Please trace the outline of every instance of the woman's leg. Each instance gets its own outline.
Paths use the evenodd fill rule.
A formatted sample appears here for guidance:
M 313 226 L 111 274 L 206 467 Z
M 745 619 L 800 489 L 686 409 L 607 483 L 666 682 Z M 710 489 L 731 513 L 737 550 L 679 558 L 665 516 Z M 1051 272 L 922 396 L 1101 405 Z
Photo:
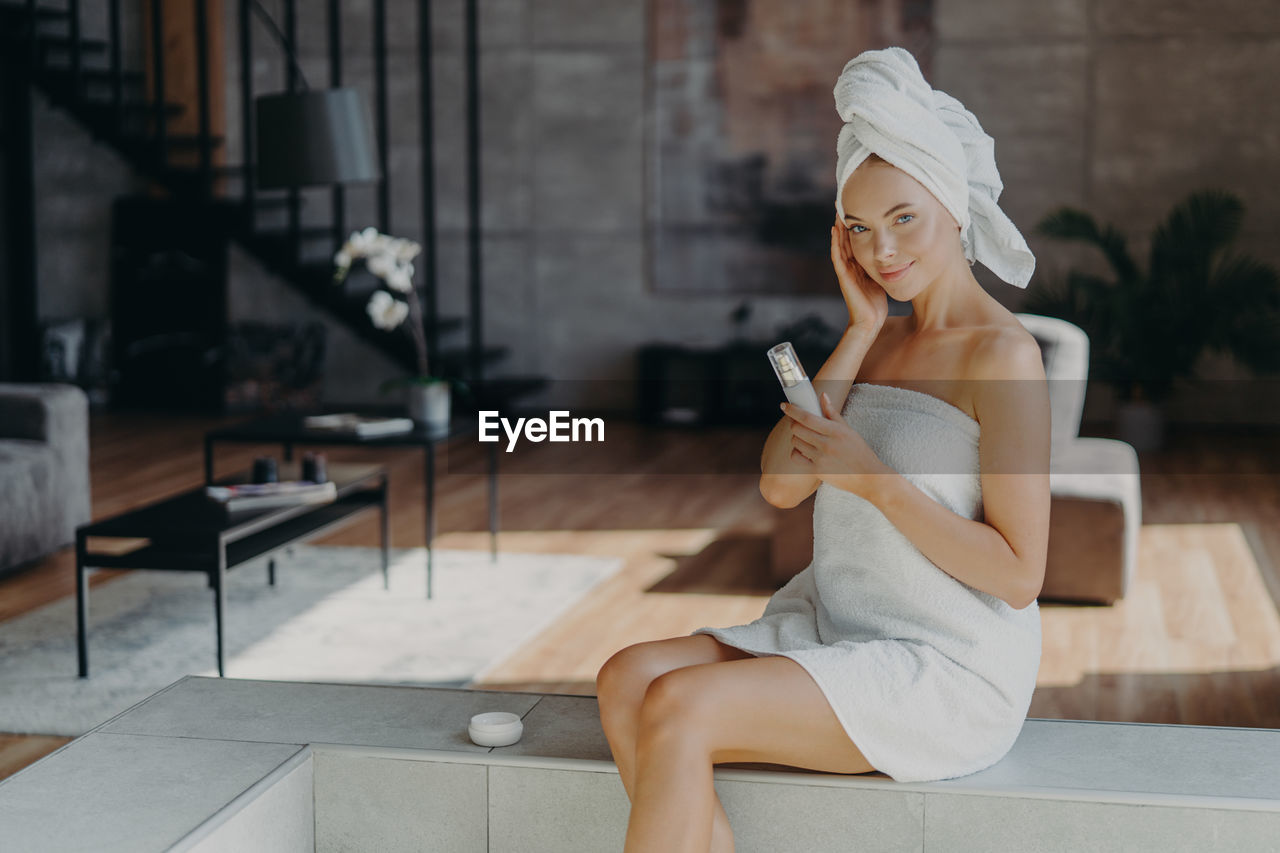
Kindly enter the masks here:
M 803 667 L 784 656 L 771 656 L 680 667 L 652 681 L 643 701 L 635 751 L 635 785 L 626 843 L 627 853 L 646 851 L 707 851 L 711 842 L 715 799 L 711 766 L 727 762 L 766 762 L 836 773 L 857 774 L 875 770 L 844 730 L 822 691 Z
M 724 644 L 709 635 L 692 635 L 628 646 L 611 657 L 599 671 L 596 681 L 601 721 L 628 797 L 634 801 L 634 771 L 636 742 L 641 706 L 646 692 L 654 679 L 675 669 L 687 666 L 753 657 L 749 653 Z M 715 797 L 711 853 L 733 853 L 732 834 L 722 804 Z

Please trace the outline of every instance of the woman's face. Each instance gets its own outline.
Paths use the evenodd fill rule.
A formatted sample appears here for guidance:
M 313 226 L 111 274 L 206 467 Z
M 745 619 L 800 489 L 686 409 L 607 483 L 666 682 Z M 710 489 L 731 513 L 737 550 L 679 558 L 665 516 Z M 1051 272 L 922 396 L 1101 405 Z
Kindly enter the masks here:
M 942 273 L 945 267 L 954 260 L 956 251 L 962 252 L 958 223 L 933 195 L 909 174 L 885 162 L 868 159 L 860 164 L 845 184 L 841 198 L 844 214 L 843 226 L 847 229 L 854 256 L 863 269 L 896 300 L 909 301 Z M 890 278 L 886 273 L 900 273 Z

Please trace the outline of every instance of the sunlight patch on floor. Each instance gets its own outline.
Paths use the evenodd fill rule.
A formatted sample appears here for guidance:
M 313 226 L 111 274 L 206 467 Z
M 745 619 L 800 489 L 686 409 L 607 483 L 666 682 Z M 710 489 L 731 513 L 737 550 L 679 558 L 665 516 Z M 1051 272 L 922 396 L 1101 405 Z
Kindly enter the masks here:
M 1241 526 L 1234 523 L 1146 525 L 1141 528 L 1138 559 L 1129 592 L 1112 606 L 1042 605 L 1042 660 L 1038 686 L 1071 686 L 1088 676 L 1106 673 L 1207 673 L 1229 671 L 1267 670 L 1280 664 L 1280 614 Z

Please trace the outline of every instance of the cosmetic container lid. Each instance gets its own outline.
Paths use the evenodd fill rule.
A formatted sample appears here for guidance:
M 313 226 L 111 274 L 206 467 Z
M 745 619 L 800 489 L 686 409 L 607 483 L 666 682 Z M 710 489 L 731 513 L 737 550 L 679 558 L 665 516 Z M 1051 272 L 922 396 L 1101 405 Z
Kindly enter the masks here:
M 474 715 L 468 728 L 469 738 L 478 745 L 493 747 L 508 746 L 520 740 L 523 730 L 523 724 L 518 715 L 507 712 L 488 712 Z
M 487 731 L 504 732 L 521 723 L 520 717 L 514 713 L 506 712 L 487 712 L 472 716 L 470 724 L 472 728 Z

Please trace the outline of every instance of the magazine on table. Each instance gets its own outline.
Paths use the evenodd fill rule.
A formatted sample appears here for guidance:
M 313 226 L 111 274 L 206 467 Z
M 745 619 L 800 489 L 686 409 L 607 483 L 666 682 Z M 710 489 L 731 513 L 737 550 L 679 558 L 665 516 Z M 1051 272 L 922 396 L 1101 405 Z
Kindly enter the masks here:
M 260 484 L 241 484 L 222 486 L 206 486 L 205 491 L 208 498 L 222 505 L 229 511 L 234 511 L 331 502 L 337 498 L 336 486 L 333 481 L 318 483 L 307 481 L 285 481 Z
M 316 415 L 305 417 L 303 423 L 307 429 L 347 434 L 363 437 L 372 437 L 407 433 L 413 431 L 415 425 L 412 419 L 405 417 L 377 417 L 361 415 L 354 413 L 338 413 L 334 414 Z

